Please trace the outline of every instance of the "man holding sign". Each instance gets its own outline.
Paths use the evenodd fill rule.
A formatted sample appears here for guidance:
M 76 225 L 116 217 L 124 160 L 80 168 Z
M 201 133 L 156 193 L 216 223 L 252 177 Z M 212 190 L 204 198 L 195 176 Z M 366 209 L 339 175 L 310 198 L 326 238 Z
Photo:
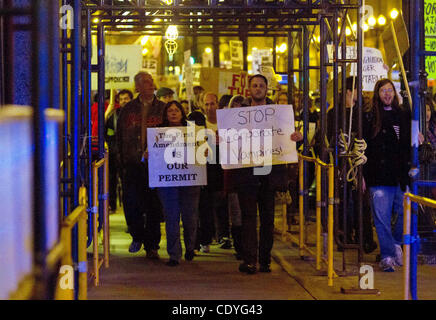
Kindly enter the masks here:
M 239 168 L 242 166 L 236 166 L 238 169 L 229 170 L 229 177 L 227 190 L 237 192 L 240 204 L 242 219 L 242 242 L 243 262 L 239 267 L 239 271 L 251 274 L 257 273 L 258 252 L 259 254 L 260 272 L 270 272 L 271 254 L 273 243 L 274 217 L 274 200 L 276 191 L 286 191 L 287 187 L 287 173 L 285 165 L 280 165 L 270 166 L 271 165 L 260 168 Z M 268 81 L 263 75 L 257 74 L 249 79 L 249 89 L 251 97 L 243 102 L 243 106 L 250 107 L 263 106 L 273 104 L 271 100 L 266 97 L 268 86 Z M 258 246 L 257 227 L 257 205 L 259 206 L 260 224 L 260 237 Z M 298 141 L 302 139 L 301 133 L 295 131 L 291 136 L 291 140 Z M 247 110 L 244 116 L 247 127 L 250 127 L 248 123 L 251 118 L 250 109 Z M 263 113 L 264 118 L 269 116 L 273 117 L 273 112 L 274 108 L 270 108 L 269 113 L 265 108 Z M 273 135 L 273 129 L 264 129 L 264 135 L 268 134 Z M 220 153 L 222 154 L 221 149 L 225 144 L 220 142 Z M 220 129 L 220 139 L 223 139 L 222 134 Z M 265 154 L 265 150 L 260 150 L 262 154 Z M 218 118 L 218 123 L 220 128 L 220 118 Z M 225 139 L 230 138 L 227 133 Z M 227 159 L 220 158 L 222 162 Z M 289 119 L 290 124 L 293 119 Z M 252 135 L 256 130 L 252 130 Z

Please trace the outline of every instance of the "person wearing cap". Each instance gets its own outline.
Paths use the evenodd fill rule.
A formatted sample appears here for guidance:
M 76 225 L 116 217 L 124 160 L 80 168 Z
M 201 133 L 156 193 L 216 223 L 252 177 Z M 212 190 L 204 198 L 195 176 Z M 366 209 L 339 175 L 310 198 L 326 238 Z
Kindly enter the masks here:
M 156 94 L 157 98 L 165 103 L 166 103 L 170 102 L 174 100 L 174 96 L 175 92 L 171 89 L 166 87 L 161 87 L 157 92 Z

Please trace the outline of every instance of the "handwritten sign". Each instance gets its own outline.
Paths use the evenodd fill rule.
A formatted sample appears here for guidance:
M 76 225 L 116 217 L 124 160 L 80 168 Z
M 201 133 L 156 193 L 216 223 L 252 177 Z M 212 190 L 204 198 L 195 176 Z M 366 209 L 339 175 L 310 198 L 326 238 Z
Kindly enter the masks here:
M 219 73 L 219 94 L 221 95 L 225 94 L 236 95 L 241 95 L 247 97 L 250 95 L 249 90 L 249 77 L 248 73 L 244 71 L 236 72 L 223 71 Z
M 271 165 L 297 162 L 298 158 L 296 150 L 296 143 L 290 140 L 290 135 L 295 131 L 294 124 L 294 118 L 292 106 L 288 105 L 266 105 L 264 106 L 248 107 L 217 110 L 217 118 L 220 140 L 219 146 L 220 156 L 220 163 L 224 169 L 232 169 L 246 167 L 253 167 L 261 165 Z
M 195 157 L 197 148 L 200 144 L 196 139 L 195 130 L 188 130 L 188 127 L 167 127 L 165 128 L 147 128 L 148 157 L 149 177 L 149 187 L 156 187 L 193 186 L 207 185 L 207 179 L 206 166 L 199 164 L 195 161 Z
M 424 0 L 424 10 L 425 32 L 425 51 L 436 51 L 436 0 Z M 436 79 L 436 56 L 430 56 L 425 58 L 426 71 L 428 74 L 428 79 Z
M 107 89 L 111 88 L 116 89 L 131 89 L 134 85 L 134 77 L 143 66 L 142 45 L 105 45 L 105 84 Z M 98 82 L 96 73 L 92 73 L 92 90 L 97 90 Z M 95 49 L 92 58 L 92 63 L 97 64 L 98 60 L 97 49 L 94 45 Z

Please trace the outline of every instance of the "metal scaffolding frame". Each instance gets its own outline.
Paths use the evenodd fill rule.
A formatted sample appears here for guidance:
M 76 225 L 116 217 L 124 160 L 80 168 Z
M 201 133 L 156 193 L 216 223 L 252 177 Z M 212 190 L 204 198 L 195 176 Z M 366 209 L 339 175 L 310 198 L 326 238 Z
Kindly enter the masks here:
M 321 103 L 321 136 L 326 137 L 327 127 L 327 81 L 334 81 L 333 95 L 333 105 L 340 105 L 339 83 L 345 83 L 345 71 L 341 80 L 336 75 L 330 80 L 328 69 L 332 69 L 334 74 L 339 76 L 339 70 L 346 70 L 347 63 L 356 62 L 358 75 L 362 75 L 362 42 L 361 14 L 362 0 L 346 1 L 341 0 L 295 1 L 290 0 L 261 3 L 249 0 L 241 1 L 198 1 L 194 4 L 175 0 L 170 6 L 158 1 L 122 1 L 104 0 L 94 1 L 81 1 L 82 26 L 89 42 L 90 33 L 98 33 L 99 64 L 93 66 L 87 58 L 83 73 L 98 72 L 100 86 L 104 72 L 104 59 L 102 53 L 105 33 L 130 32 L 143 35 L 164 35 L 166 27 L 171 24 L 177 25 L 180 35 L 197 37 L 202 36 L 238 36 L 244 43 L 244 57 L 247 55 L 247 37 L 288 37 L 288 48 L 293 48 L 293 44 L 299 40 L 301 46 L 300 65 L 294 69 L 293 60 L 294 56 L 292 50 L 288 49 L 288 98 L 293 99 L 293 87 L 291 80 L 296 72 L 300 75 L 300 89 L 303 94 L 303 107 L 304 155 L 309 155 L 310 150 L 307 138 L 309 105 L 309 70 L 315 69 L 320 71 L 321 77 L 320 85 Z M 338 53 L 342 43 L 346 42 L 345 28 L 346 16 L 351 13 L 356 17 L 358 26 L 355 38 L 358 54 L 357 59 L 339 59 Z M 359 244 L 355 245 L 341 242 L 339 235 L 347 232 L 346 228 L 341 228 L 337 223 L 335 230 L 336 242 L 346 249 L 357 249 L 360 263 L 363 254 L 362 245 L 362 209 L 359 201 Z M 319 28 L 321 33 L 319 65 L 314 66 L 309 64 L 309 53 L 312 36 L 308 28 Z M 339 167 L 347 162 L 340 160 L 337 143 L 328 148 L 322 140 L 321 160 L 328 162 L 328 152 L 333 152 L 337 178 L 339 178 Z M 305 202 L 304 213 L 308 216 L 308 196 L 309 182 L 307 176 L 308 165 L 304 165 L 304 192 Z M 361 76 L 356 77 L 358 96 L 359 124 L 361 121 L 362 89 Z M 101 86 L 98 93 L 99 99 L 99 126 L 102 126 L 104 93 Z M 337 184 L 335 192 L 335 220 L 338 221 L 339 185 Z M 328 43 L 335 48 L 333 62 L 329 61 L 327 51 Z M 327 194 L 323 194 L 323 217 L 327 215 Z M 362 199 L 361 185 L 362 177 L 359 168 L 358 184 L 359 198 Z M 81 108 L 89 111 L 90 100 L 88 95 L 83 101 L 86 105 Z M 90 82 L 81 88 L 86 96 L 90 91 Z M 91 48 L 88 42 L 84 47 L 84 56 L 89 55 Z M 336 114 L 335 129 L 336 135 L 339 121 L 346 121 Z M 342 18 L 341 32 L 338 36 L 338 18 Z M 357 138 L 362 138 L 360 124 Z M 324 172 L 322 182 L 326 184 L 326 172 Z M 244 71 L 247 70 L 247 62 L 244 58 Z M 346 46 L 341 46 L 344 58 Z M 343 254 L 343 269 L 347 265 Z M 99 127 L 99 135 L 102 136 L 102 127 Z M 348 203 L 345 198 L 344 207 Z M 100 158 L 102 150 L 100 145 Z

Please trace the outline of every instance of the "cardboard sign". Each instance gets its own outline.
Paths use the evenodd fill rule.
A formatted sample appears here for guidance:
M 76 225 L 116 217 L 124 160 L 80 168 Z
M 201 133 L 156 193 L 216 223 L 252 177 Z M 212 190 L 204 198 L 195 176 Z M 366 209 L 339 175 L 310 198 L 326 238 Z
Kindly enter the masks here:
M 272 165 L 297 162 L 298 158 L 296 148 L 296 143 L 290 140 L 291 134 L 295 131 L 293 109 L 291 105 L 267 105 L 261 106 L 225 109 L 217 110 L 217 118 L 220 143 L 219 142 L 220 160 L 223 169 L 232 169 L 246 167 L 255 167 L 263 165 Z
M 134 77 L 141 69 L 143 65 L 142 46 L 140 45 L 105 45 L 105 85 L 106 89 L 131 89 L 134 85 Z M 98 80 L 97 73 L 92 73 L 92 90 L 98 90 Z M 94 45 L 92 60 L 93 65 L 98 63 L 97 49 Z
M 188 127 L 167 127 L 163 128 L 147 128 L 148 157 L 149 177 L 149 187 L 156 187 L 194 186 L 207 185 L 207 179 L 206 166 L 196 163 L 195 158 L 197 148 L 201 143 L 196 141 L 196 129 L 188 130 Z
M 392 32 L 392 28 L 391 24 L 388 24 L 382 34 L 381 37 L 383 43 L 385 56 L 385 62 L 389 67 L 393 66 L 396 61 L 398 61 L 397 53 L 395 47 L 394 37 Z M 403 56 L 410 46 L 408 32 L 402 15 L 400 13 L 397 18 L 393 22 L 393 26 L 396 37 L 398 41 L 398 45 L 402 56 Z

